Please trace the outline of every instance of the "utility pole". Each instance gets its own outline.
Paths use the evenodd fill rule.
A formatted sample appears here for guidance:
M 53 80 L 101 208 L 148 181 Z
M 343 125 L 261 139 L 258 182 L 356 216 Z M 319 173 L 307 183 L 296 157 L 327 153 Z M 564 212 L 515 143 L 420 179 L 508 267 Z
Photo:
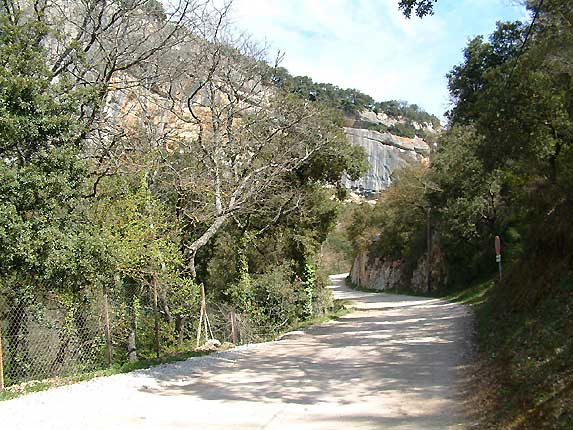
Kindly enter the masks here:
M 152 290 L 153 296 L 153 302 L 154 320 L 154 324 L 155 346 L 156 358 L 160 358 L 160 340 L 159 325 L 158 302 L 157 279 L 154 275 L 153 277 L 152 284 L 153 292 Z
M 104 290 L 104 326 L 106 341 L 106 355 L 108 366 L 112 365 L 113 358 L 112 347 L 112 343 L 110 327 L 109 313 L 108 292 L 107 286 Z
M 428 202 L 427 211 L 427 256 L 428 254 L 427 261 L 427 272 L 426 276 L 427 286 L 427 293 L 431 292 L 432 262 L 432 240 L 431 217 L 431 212 L 432 210 L 431 203 Z
M 427 205 L 427 224 L 426 228 L 427 232 L 427 271 L 426 276 L 427 288 L 427 292 L 430 293 L 432 288 L 432 278 L 431 280 L 432 274 L 432 225 L 431 227 L 432 219 L 432 205 L 430 200 L 428 198 Z M 429 150 L 428 167 L 430 168 L 432 164 L 433 152 L 433 143 L 429 143 Z M 425 191 L 427 192 L 427 188 Z

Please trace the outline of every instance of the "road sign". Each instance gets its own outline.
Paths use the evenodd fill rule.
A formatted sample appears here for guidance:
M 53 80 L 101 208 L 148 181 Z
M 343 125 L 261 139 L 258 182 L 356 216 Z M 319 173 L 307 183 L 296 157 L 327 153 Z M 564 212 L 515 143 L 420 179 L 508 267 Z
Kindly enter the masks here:
M 502 279 L 502 273 L 501 252 L 501 243 L 500 236 L 495 236 L 495 242 L 496 260 L 497 264 L 498 263 L 499 272 L 499 276 L 500 282 Z

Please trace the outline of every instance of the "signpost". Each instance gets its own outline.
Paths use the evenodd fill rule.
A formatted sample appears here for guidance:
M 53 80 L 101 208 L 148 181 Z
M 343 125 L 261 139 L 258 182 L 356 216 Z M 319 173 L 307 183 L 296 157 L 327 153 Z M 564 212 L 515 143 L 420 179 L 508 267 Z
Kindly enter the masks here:
M 502 272 L 501 251 L 501 243 L 500 236 L 496 236 L 495 239 L 496 263 L 497 261 L 499 268 L 499 278 L 501 282 L 502 276 Z

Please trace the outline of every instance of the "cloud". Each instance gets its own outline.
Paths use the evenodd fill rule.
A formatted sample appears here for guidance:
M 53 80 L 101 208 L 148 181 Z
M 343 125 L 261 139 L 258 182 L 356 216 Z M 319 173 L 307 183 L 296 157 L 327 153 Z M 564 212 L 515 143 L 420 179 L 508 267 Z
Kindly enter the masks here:
M 315 81 L 329 82 L 339 86 L 357 88 L 378 100 L 401 99 L 418 104 L 430 112 L 441 116 L 446 109 L 448 94 L 445 73 L 462 60 L 462 51 L 469 37 L 493 31 L 496 20 L 523 17 L 524 9 L 507 4 L 513 0 L 440 0 L 435 15 L 424 19 L 407 19 L 399 12 L 396 0 L 234 0 L 231 16 L 237 26 L 262 41 L 266 40 L 274 51 L 280 50 L 285 53 L 284 66 L 293 74 L 311 76 Z

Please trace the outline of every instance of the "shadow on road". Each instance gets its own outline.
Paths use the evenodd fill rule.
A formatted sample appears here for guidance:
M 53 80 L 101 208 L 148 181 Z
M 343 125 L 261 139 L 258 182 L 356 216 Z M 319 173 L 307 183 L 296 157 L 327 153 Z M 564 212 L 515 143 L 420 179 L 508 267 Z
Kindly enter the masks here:
M 146 392 L 162 396 L 188 395 L 201 399 L 228 402 L 271 402 L 319 407 L 322 403 L 341 408 L 336 418 L 337 422 L 357 421 L 364 424 L 372 422 L 373 428 L 399 428 L 447 428 L 458 423 L 455 385 L 461 381 L 460 367 L 464 364 L 468 348 L 463 340 L 469 322 L 468 311 L 463 307 L 432 299 L 364 293 L 349 290 L 338 282 L 333 289 L 336 297 L 355 300 L 356 311 L 333 322 L 309 328 L 305 336 L 267 344 L 257 348 L 233 351 L 222 354 L 201 368 L 190 368 L 184 363 L 178 364 L 180 370 L 166 374 L 159 367 L 147 371 L 159 384 L 154 388 L 144 388 Z M 365 410 L 344 414 L 344 406 L 359 404 L 374 405 Z M 308 419 L 329 420 L 319 413 L 314 419 L 311 414 Z

